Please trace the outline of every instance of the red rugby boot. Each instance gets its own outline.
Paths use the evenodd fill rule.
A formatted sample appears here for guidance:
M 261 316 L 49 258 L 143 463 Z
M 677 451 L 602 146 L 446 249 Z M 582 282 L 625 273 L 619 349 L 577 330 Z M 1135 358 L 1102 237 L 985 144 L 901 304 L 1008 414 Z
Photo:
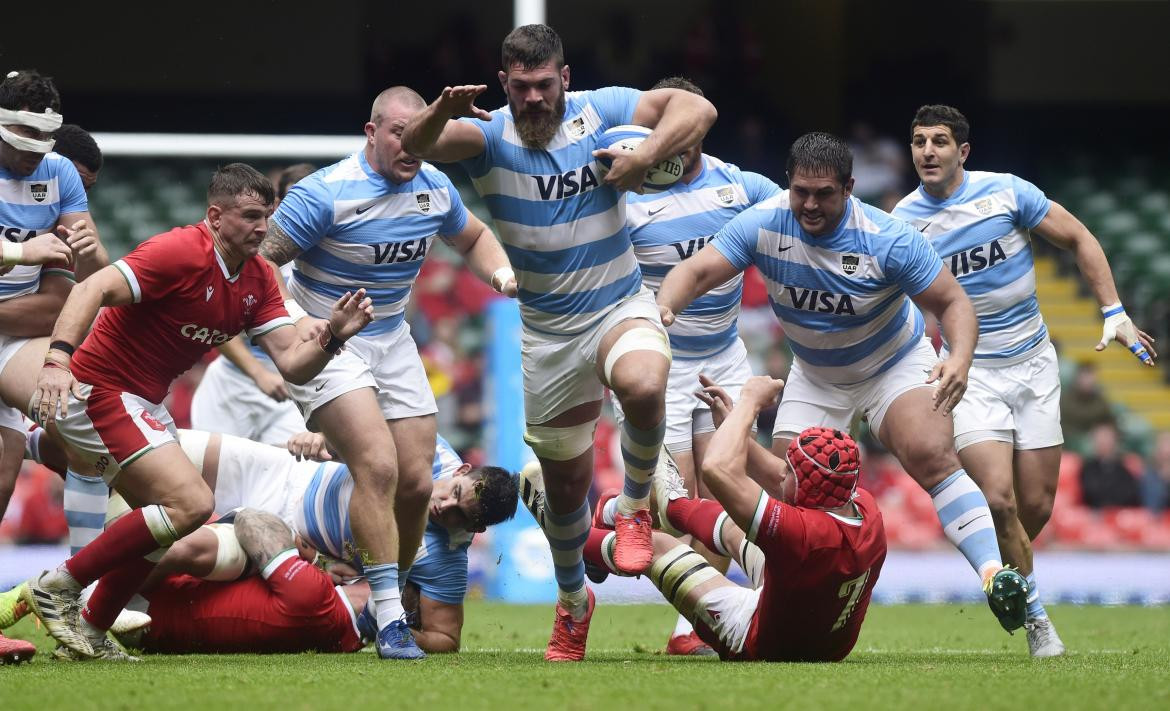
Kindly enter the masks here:
M 614 526 L 606 523 L 603 518 L 604 509 L 607 503 L 620 495 L 620 490 L 611 488 L 603 491 L 598 500 L 595 507 L 592 523 L 592 527 L 602 529 L 613 530 Z
M 558 601 L 553 631 L 545 655 L 546 661 L 582 661 L 585 655 L 589 624 L 595 608 L 595 596 L 592 590 L 587 588 L 588 601 L 586 614 L 582 620 L 576 620 Z
M 641 575 L 649 568 L 653 557 L 652 534 L 652 519 L 648 509 L 640 509 L 628 516 L 617 513 L 615 517 L 615 525 L 616 537 L 614 553 L 614 565 L 624 574 L 634 576 Z
M 672 636 L 669 641 L 665 651 L 668 655 L 691 656 L 717 656 L 717 652 L 712 647 L 702 640 L 696 632 L 692 630 L 689 634 Z
M 30 659 L 36 654 L 36 646 L 23 640 L 19 640 L 8 638 L 0 634 L 0 665 L 13 664 L 15 665 Z

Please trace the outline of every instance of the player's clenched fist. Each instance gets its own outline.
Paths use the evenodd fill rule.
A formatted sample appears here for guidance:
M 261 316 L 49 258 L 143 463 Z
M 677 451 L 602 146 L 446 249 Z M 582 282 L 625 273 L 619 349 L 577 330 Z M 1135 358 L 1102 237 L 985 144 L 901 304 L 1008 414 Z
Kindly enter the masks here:
M 753 376 L 746 381 L 741 391 L 741 401 L 754 403 L 762 408 L 775 404 L 784 386 L 784 381 L 766 376 Z

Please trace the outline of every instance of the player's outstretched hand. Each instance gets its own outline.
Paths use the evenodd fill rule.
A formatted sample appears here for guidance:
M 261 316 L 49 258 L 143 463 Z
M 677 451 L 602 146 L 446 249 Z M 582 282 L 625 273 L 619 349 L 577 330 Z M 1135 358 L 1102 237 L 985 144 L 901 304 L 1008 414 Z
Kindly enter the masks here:
M 967 388 L 969 363 L 960 362 L 951 357 L 937 363 L 928 376 L 926 383 L 938 383 L 933 396 L 933 409 L 945 415 L 950 413 L 961 400 Z
M 67 243 L 52 232 L 45 232 L 23 243 L 23 253 L 18 263 L 24 265 L 55 265 L 64 266 L 72 263 L 73 253 Z
M 772 378 L 768 376 L 753 376 L 746 381 L 741 391 L 741 401 L 754 404 L 760 409 L 776 404 L 784 385 L 784 380 Z
M 68 413 L 68 400 L 70 392 L 79 400 L 84 400 L 78 383 L 70 370 L 64 367 L 46 362 L 38 376 L 37 386 L 30 407 L 30 412 L 35 415 L 36 422 L 46 429 L 51 419 L 67 417 Z
M 322 461 L 330 461 L 334 458 L 328 449 L 325 435 L 306 431 L 292 435 L 287 443 L 287 450 L 296 457 L 297 461 L 309 460 Z
M 462 85 L 453 87 L 445 87 L 438 100 L 440 110 L 451 116 L 469 116 L 485 121 L 492 121 L 491 113 L 479 107 L 474 104 L 477 97 L 487 89 L 487 85 Z
M 695 392 L 695 396 L 711 408 L 713 423 L 716 428 L 720 427 L 730 412 L 735 403 L 727 392 L 706 374 L 700 373 L 699 380 L 704 389 Z
M 637 150 L 633 151 L 613 148 L 596 149 L 593 153 L 594 158 L 608 158 L 611 164 L 603 179 L 604 183 L 612 186 L 619 190 L 627 190 L 642 194 L 644 190 L 643 186 L 648 170 L 653 166 L 653 162 L 646 161 Z
M 69 227 L 63 225 L 57 226 L 57 234 L 68 246 L 74 258 L 87 259 L 97 254 L 99 246 L 98 234 L 86 220 L 79 220 Z
M 1154 367 L 1157 354 L 1153 346 L 1155 339 L 1137 328 L 1130 318 L 1123 312 L 1113 318 L 1106 318 L 1103 329 L 1102 339 L 1096 346 L 1095 351 L 1103 351 L 1114 339 L 1126 347 L 1146 366 Z
M 284 379 L 278 374 L 270 371 L 266 369 L 262 369 L 258 374 L 255 380 L 257 387 L 266 395 L 277 402 L 283 402 L 288 399 L 289 395 Z
M 332 334 L 343 341 L 348 339 L 359 332 L 373 319 L 373 311 L 372 300 L 366 296 L 366 290 L 362 288 L 353 293 L 347 291 L 334 305 L 329 319 L 328 326 Z

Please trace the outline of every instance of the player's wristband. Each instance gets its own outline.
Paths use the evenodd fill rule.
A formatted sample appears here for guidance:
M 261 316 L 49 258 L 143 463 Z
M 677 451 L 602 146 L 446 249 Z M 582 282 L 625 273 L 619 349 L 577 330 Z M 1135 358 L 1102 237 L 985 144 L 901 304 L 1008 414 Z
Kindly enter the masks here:
M 327 353 L 335 355 L 338 353 L 344 344 L 345 341 L 334 335 L 330 327 L 327 325 L 326 329 L 322 332 L 318 338 L 318 343 L 323 350 Z
M 12 242 L 5 239 L 0 242 L 0 262 L 3 266 L 16 265 L 23 259 L 24 244 Z
M 1107 319 L 1114 316 L 1125 314 L 1125 310 L 1121 302 L 1117 302 L 1107 306 L 1101 307 L 1102 316 Z
M 308 315 L 306 311 L 301 307 L 299 303 L 292 299 L 284 300 L 284 305 L 291 319 L 295 322 Z
M 515 274 L 513 270 L 510 266 L 504 266 L 496 270 L 492 275 L 490 279 L 490 285 L 497 293 L 502 293 L 504 287 L 509 280 L 515 279 Z
M 76 350 L 74 346 L 63 340 L 54 340 L 49 345 L 49 350 L 56 350 L 62 352 L 71 357 L 73 356 Z

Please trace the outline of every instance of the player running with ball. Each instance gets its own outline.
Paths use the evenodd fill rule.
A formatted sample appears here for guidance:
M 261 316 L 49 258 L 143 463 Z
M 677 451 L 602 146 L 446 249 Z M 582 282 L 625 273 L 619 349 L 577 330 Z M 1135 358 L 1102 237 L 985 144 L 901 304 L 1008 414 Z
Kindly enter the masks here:
M 568 93 L 570 75 L 559 36 L 546 25 L 525 25 L 514 30 L 504 40 L 499 78 L 509 105 L 490 113 L 473 104 L 487 86 L 449 87 L 405 128 L 402 144 L 414 154 L 438 161 L 462 161 L 492 214 L 516 275 L 523 327 L 522 344 L 527 440 L 548 475 L 548 537 L 559 591 L 555 625 L 545 658 L 551 661 L 582 659 L 594 597 L 586 586 L 581 552 L 591 523 L 586 497 L 592 480 L 594 434 L 605 386 L 611 388 L 626 414 L 621 437 L 626 477 L 617 517 L 617 564 L 624 572 L 644 572 L 652 556 L 648 499 L 665 429 L 664 398 L 671 352 L 650 291 L 643 286 L 625 220 L 624 190 L 640 189 L 649 167 L 698 143 L 717 117 L 714 107 L 704 98 L 675 88 L 644 92 L 619 87 Z M 601 135 L 609 128 L 630 123 L 655 128 L 634 152 L 596 151 Z M 598 156 L 613 160 L 608 172 L 601 178 Z

